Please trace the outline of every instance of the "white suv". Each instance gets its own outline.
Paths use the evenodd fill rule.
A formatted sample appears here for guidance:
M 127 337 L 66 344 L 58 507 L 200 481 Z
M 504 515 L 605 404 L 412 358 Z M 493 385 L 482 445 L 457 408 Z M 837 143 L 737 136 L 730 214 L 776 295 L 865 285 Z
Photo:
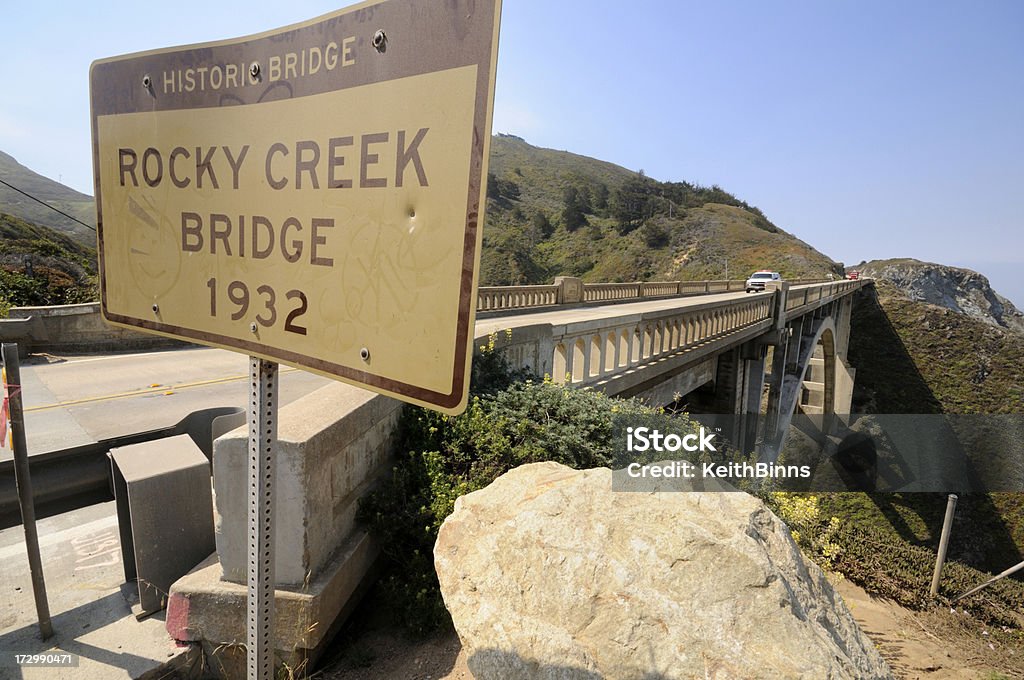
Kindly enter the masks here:
M 781 281 L 782 277 L 778 272 L 764 270 L 753 273 L 748 279 L 745 284 L 745 289 L 747 293 L 761 291 L 763 291 L 767 282 L 774 281 Z

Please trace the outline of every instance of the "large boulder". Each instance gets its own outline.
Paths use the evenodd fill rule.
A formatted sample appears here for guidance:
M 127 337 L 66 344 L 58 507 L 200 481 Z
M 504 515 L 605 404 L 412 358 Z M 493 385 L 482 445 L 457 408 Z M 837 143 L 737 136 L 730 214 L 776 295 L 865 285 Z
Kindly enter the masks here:
M 468 655 L 468 666 L 478 680 L 521 678 L 649 679 L 700 678 L 872 679 L 892 677 L 886 665 L 817 566 L 804 561 L 786 526 L 758 499 L 740 492 L 612 491 L 612 472 L 606 468 L 578 471 L 553 463 L 536 463 L 512 470 L 484 489 L 460 498 L 441 529 L 433 552 L 443 596 Z

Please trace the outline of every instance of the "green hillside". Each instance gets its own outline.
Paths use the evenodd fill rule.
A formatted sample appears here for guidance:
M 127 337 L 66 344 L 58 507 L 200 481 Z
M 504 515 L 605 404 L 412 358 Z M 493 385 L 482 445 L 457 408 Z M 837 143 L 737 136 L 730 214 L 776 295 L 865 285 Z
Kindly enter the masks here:
M 0 212 L 0 317 L 5 317 L 9 307 L 66 304 L 92 301 L 98 298 L 95 281 L 96 269 L 96 255 L 94 250 L 53 229 L 32 224 L 15 216 Z
M 95 212 L 93 198 L 36 173 L 20 164 L 12 157 L 0 151 L 0 179 L 70 215 L 90 225 L 95 226 Z M 49 227 L 91 248 L 95 248 L 96 240 L 95 232 L 19 193 L 0 184 L 0 211 L 15 216 L 33 224 Z
M 588 281 L 614 281 L 725 278 L 743 278 L 757 268 L 777 269 L 786 277 L 838 275 L 841 271 L 832 260 L 774 225 L 758 210 L 718 187 L 703 187 L 685 182 L 661 182 L 613 164 L 562 151 L 534 147 L 518 137 L 498 134 L 492 141 L 481 279 L 483 286 L 549 282 L 555 275 L 577 275 Z

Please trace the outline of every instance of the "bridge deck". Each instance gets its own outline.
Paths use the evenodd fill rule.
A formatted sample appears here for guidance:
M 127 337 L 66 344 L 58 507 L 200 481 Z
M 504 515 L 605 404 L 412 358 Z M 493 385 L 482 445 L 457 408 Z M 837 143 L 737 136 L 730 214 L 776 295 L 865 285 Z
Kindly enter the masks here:
M 678 297 L 573 308 L 561 308 L 553 310 L 518 314 L 477 320 L 476 331 L 478 337 L 494 332 L 537 324 L 565 325 L 585 321 L 604 319 L 613 316 L 620 316 L 678 309 L 751 297 L 743 292 L 733 292 L 684 297 Z

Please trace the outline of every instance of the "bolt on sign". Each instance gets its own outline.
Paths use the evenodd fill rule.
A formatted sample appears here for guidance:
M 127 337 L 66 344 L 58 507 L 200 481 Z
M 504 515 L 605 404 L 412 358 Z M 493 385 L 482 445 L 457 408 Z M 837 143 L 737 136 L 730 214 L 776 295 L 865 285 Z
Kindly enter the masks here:
M 98 60 L 91 67 L 92 130 L 103 316 L 113 324 L 246 353 L 308 369 L 408 401 L 455 414 L 465 408 L 474 330 L 477 280 L 492 111 L 500 0 L 386 1 L 365 3 L 300 24 L 248 37 Z

